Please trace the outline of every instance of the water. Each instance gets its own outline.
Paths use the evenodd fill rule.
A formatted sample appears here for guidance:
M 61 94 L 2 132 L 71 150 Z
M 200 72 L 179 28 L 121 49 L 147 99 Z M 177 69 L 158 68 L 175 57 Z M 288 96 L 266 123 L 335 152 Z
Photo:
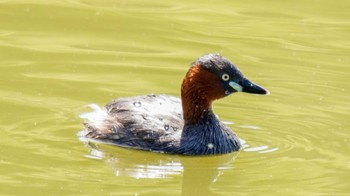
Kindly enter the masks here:
M 240 2 L 222 1 L 49 1 L 18 1 L 0 1 L 0 131 L 0 191 L 1 195 L 231 195 L 320 195 L 347 195 L 350 191 L 350 159 L 349 84 L 350 25 L 349 2 L 344 0 L 334 1 L 244 1 Z M 76 134 L 83 127 L 79 115 L 90 110 L 87 105 L 93 103 L 103 105 L 114 98 L 154 93 L 179 95 L 182 79 L 190 63 L 200 56 L 210 52 L 218 52 L 230 59 L 253 81 L 265 87 L 272 93 L 268 96 L 256 96 L 240 93 L 216 102 L 213 109 L 245 142 L 245 148 L 238 153 L 211 157 L 185 157 L 127 150 L 97 143 L 88 145 L 78 139 Z

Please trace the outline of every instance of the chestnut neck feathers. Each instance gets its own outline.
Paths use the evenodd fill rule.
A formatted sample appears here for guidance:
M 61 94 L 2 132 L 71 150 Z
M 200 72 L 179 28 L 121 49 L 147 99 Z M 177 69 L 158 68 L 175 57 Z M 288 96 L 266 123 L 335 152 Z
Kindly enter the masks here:
M 225 91 L 219 79 L 215 74 L 204 68 L 199 64 L 194 64 L 189 70 L 186 75 L 184 79 L 182 84 L 181 93 L 183 112 L 184 119 L 186 123 L 194 124 L 205 118 L 211 110 L 211 105 L 214 100 L 221 98 L 225 96 Z

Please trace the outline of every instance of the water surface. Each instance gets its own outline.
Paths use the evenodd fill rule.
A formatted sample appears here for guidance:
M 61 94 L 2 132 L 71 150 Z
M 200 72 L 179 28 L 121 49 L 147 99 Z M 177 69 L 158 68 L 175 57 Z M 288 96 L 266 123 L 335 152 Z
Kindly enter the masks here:
M 350 191 L 350 139 L 349 105 L 350 4 L 347 0 L 315 2 L 311 0 L 281 1 L 181 1 L 28 1 L 0 1 L 0 138 L 0 195 L 248 195 L 347 195 Z M 179 96 L 182 79 L 190 63 L 203 54 L 220 53 L 230 59 L 253 81 L 269 89 L 271 96 L 257 96 L 246 94 L 236 94 L 214 103 L 214 111 L 246 142 L 243 151 L 226 155 L 209 157 L 185 157 L 127 150 L 101 144 L 85 144 L 75 135 L 83 127 L 79 114 L 89 111 L 88 104 L 95 103 L 102 106 L 114 98 L 153 93 L 164 93 Z

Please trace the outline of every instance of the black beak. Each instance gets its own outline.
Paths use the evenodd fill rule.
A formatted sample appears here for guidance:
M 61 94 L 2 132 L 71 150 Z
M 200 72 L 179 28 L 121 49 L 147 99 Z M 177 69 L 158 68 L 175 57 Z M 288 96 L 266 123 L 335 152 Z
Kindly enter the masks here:
M 243 92 L 254 94 L 261 94 L 266 95 L 270 94 L 270 92 L 262 87 L 258 85 L 257 85 L 245 78 L 244 77 L 243 81 L 239 82 L 239 83 L 242 87 L 243 88 L 242 91 Z

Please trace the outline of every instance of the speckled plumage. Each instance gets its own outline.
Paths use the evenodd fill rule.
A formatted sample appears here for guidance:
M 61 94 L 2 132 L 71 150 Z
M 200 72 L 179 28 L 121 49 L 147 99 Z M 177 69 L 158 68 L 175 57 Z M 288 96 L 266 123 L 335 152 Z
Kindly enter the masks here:
M 238 137 L 214 115 L 211 105 L 214 100 L 224 97 L 232 93 L 239 91 L 258 94 L 268 94 L 268 91 L 252 83 L 247 79 L 243 75 L 231 62 L 217 54 L 208 54 L 196 60 L 192 65 L 186 75 L 181 88 L 181 99 L 173 96 L 165 95 L 150 95 L 121 98 L 114 100 L 101 109 L 95 107 L 95 112 L 81 116 L 86 119 L 85 128 L 82 132 L 83 137 L 95 139 L 120 146 L 151 151 L 169 153 L 191 155 L 201 155 L 222 154 L 239 150 L 241 145 Z
M 170 146 L 178 145 L 182 130 L 183 124 L 181 105 L 181 100 L 177 97 L 166 95 L 148 95 L 144 96 L 139 96 L 116 99 L 106 105 L 104 109 L 108 117 L 103 122 L 103 126 L 97 127 L 88 121 L 85 126 L 88 131 L 86 136 L 92 138 L 101 140 L 122 146 L 155 151 L 163 151 Z
M 218 120 L 211 110 L 207 111 L 207 115 L 203 115 L 203 118 L 194 126 L 190 124 L 184 124 L 181 106 L 181 100 L 177 97 L 166 95 L 147 95 L 143 96 L 130 97 L 117 99 L 106 105 L 104 109 L 108 117 L 97 128 L 92 122 L 86 122 L 85 126 L 87 131 L 85 136 L 121 146 L 153 151 L 181 154 L 222 154 L 237 150 L 241 147 L 237 136 L 228 128 Z

